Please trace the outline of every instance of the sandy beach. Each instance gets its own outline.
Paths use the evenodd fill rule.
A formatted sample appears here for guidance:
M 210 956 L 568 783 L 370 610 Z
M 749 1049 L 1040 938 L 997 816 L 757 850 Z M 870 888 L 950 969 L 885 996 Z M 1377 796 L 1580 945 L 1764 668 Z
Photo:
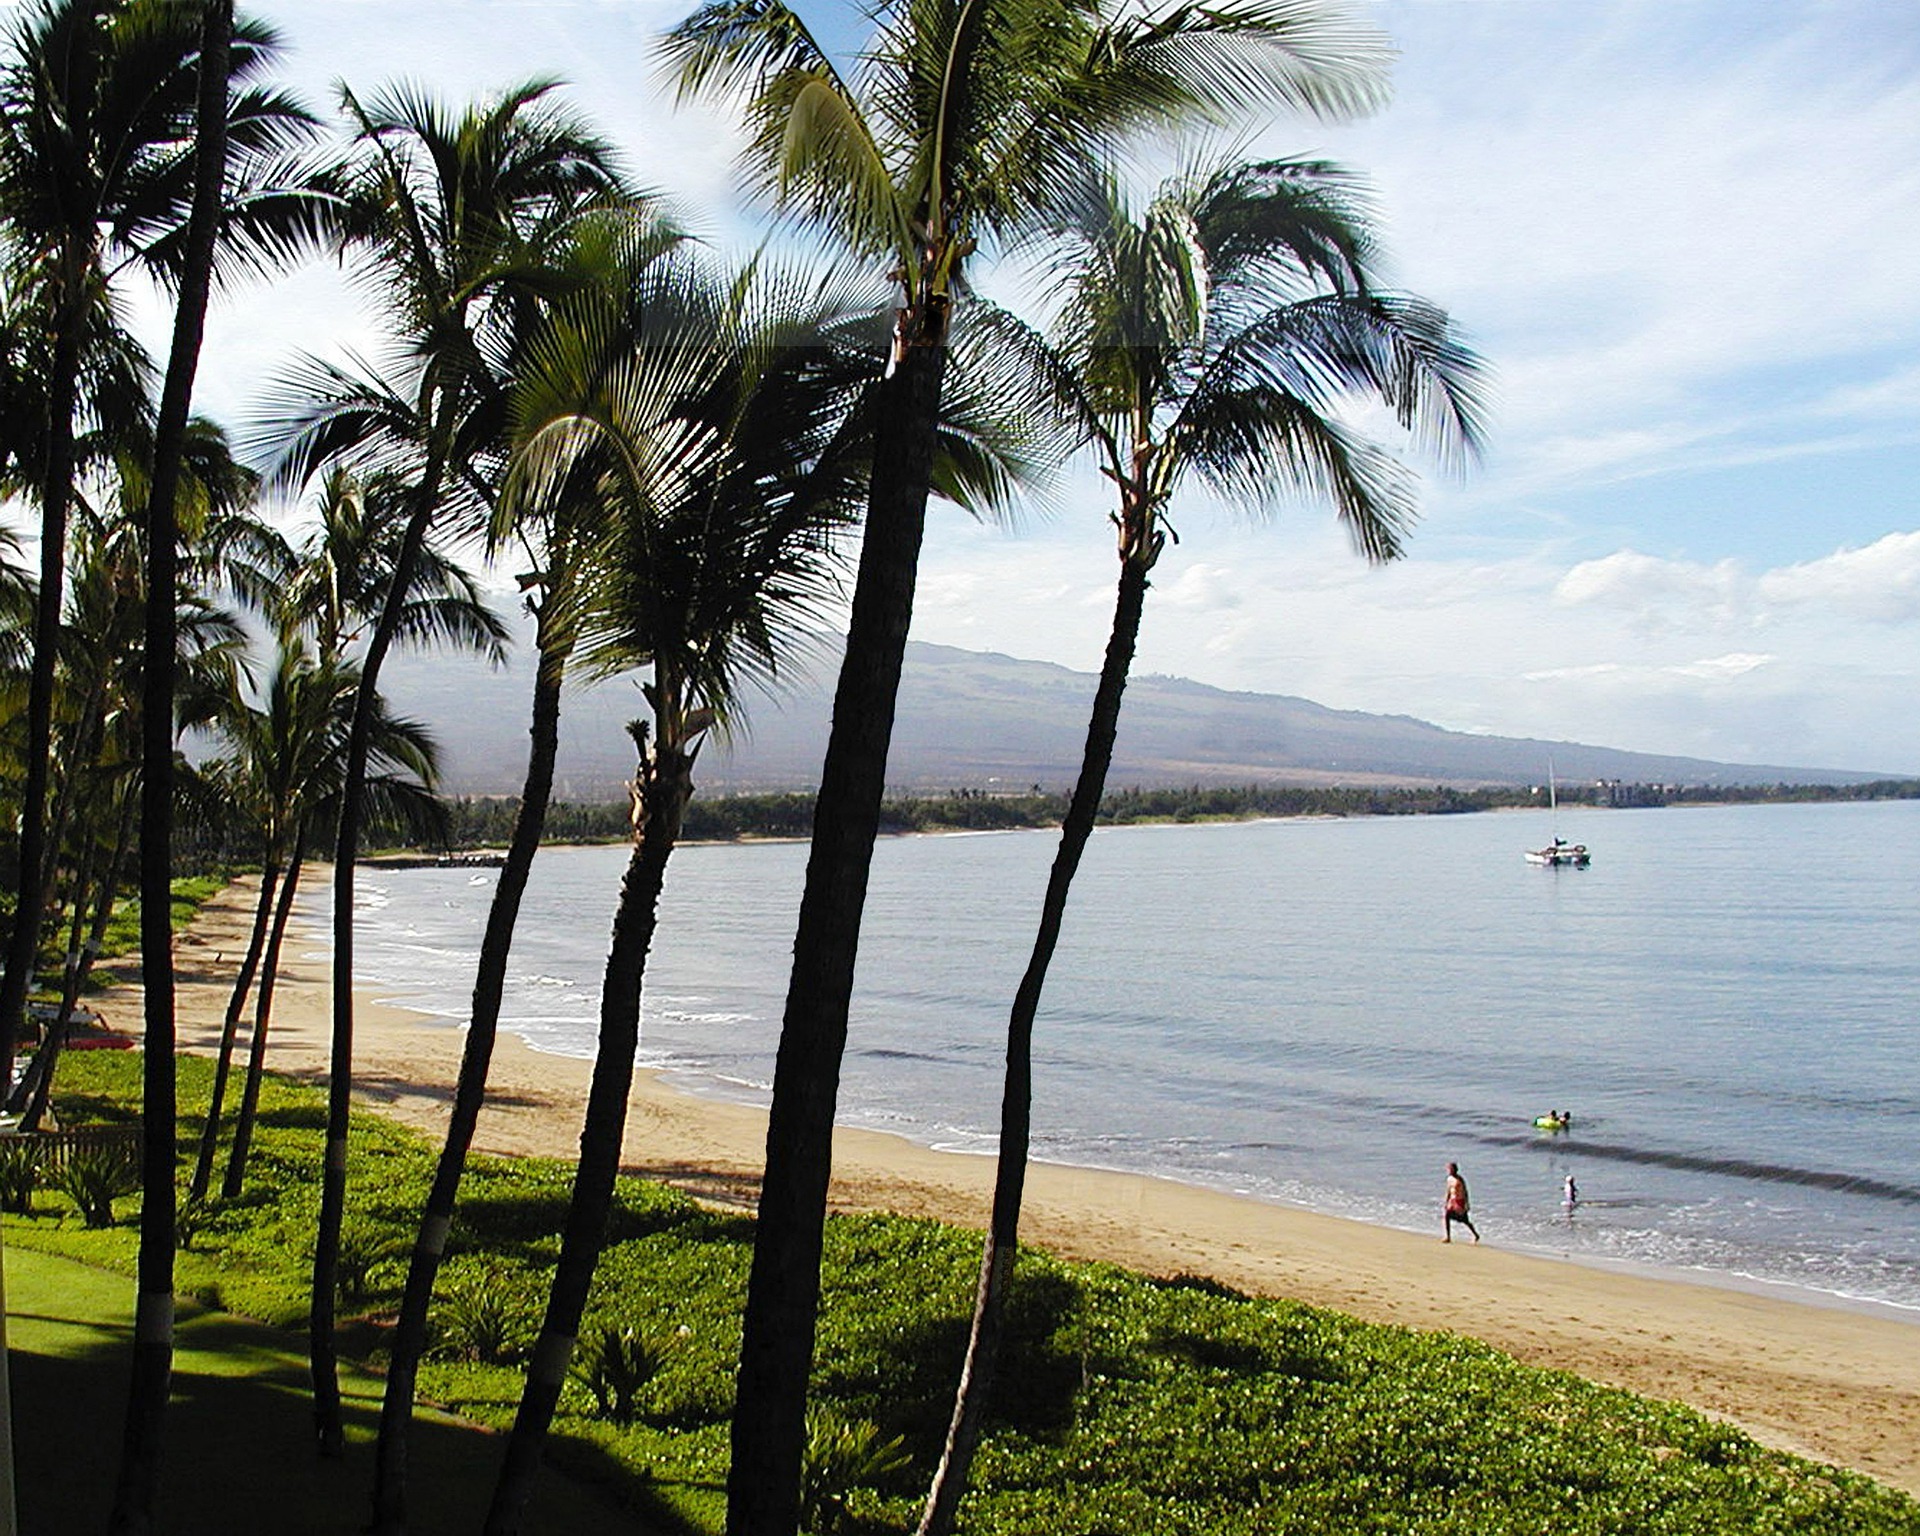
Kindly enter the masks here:
M 1497 1213 L 1479 1213 L 1486 1242 L 1444 1244 L 1430 1236 L 1381 1228 L 1134 1175 L 1038 1164 L 1030 1173 L 1022 1238 L 1068 1256 L 1109 1261 L 1157 1274 L 1202 1273 L 1251 1292 L 1288 1296 L 1380 1322 L 1469 1334 L 1531 1363 L 1692 1405 L 1738 1424 L 1764 1443 L 1865 1472 L 1920 1495 L 1920 1320 L 1502 1251 Z M 625 1154 L 630 1168 L 717 1201 L 751 1204 L 764 1148 L 764 1112 L 691 1095 L 642 1072 L 632 1095 Z M 879 1209 L 983 1226 L 992 1178 L 991 1160 L 930 1150 L 885 1134 L 843 1129 L 837 1134 L 832 1198 L 836 1209 Z M 442 1130 L 464 1034 L 363 998 L 357 1014 L 356 1093 L 368 1106 L 436 1135 Z M 590 1063 L 542 1054 L 504 1036 L 494 1058 L 491 1099 L 477 1132 L 481 1151 L 572 1157 Z M 187 1049 L 212 1051 L 258 888 L 243 881 L 209 905 L 178 947 L 180 1030 Z M 314 946 L 293 935 L 276 996 L 270 1066 L 311 1078 L 323 1074 L 330 1014 L 326 966 L 301 957 Z M 116 1026 L 137 1030 L 139 1012 L 119 995 L 107 1007 Z

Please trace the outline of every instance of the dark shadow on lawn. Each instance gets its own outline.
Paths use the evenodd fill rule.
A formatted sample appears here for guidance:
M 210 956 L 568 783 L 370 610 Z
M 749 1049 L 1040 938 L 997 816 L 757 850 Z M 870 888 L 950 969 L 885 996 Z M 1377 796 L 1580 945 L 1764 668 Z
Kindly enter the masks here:
M 358 1375 L 344 1382 L 349 1443 L 343 1460 L 324 1461 L 316 1454 L 300 1339 L 228 1315 L 184 1309 L 177 1340 L 181 1351 L 216 1353 L 245 1370 L 245 1375 L 209 1375 L 189 1357 L 176 1371 L 165 1439 L 157 1528 L 206 1536 L 350 1536 L 366 1526 L 380 1382 Z M 27 1536 L 104 1530 L 118 1466 L 128 1371 L 127 1328 L 47 1318 L 44 1304 L 33 1314 L 62 1328 L 58 1355 L 17 1348 L 11 1352 L 20 1530 Z M 543 1474 L 530 1515 L 529 1532 L 561 1536 L 640 1531 L 680 1536 L 690 1528 L 644 1484 L 598 1448 L 573 1440 L 558 1449 L 568 1475 Z M 412 1447 L 410 1503 L 416 1536 L 465 1536 L 479 1528 L 497 1469 L 502 1439 L 483 1429 L 432 1413 L 417 1420 Z
M 1079 1286 L 1051 1271 L 1016 1269 L 989 1413 L 989 1427 L 1012 1427 L 1036 1438 L 1056 1438 L 1070 1428 L 1085 1369 L 1075 1335 L 1083 1299 Z M 900 1434 L 918 1463 L 930 1468 L 937 1463 L 949 1423 L 957 1381 L 970 1329 L 970 1318 L 956 1315 L 927 1320 L 905 1331 L 891 1350 L 893 1369 L 877 1395 L 869 1384 L 843 1378 L 833 1385 L 845 1391 L 890 1432 Z

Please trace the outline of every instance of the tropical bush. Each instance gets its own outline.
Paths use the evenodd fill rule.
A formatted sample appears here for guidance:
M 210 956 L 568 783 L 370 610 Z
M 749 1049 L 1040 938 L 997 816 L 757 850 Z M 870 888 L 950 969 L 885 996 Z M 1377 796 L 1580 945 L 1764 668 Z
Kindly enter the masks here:
M 365 1302 L 371 1294 L 376 1273 L 405 1263 L 410 1247 L 409 1240 L 388 1224 L 362 1219 L 345 1223 L 341 1231 L 336 1276 L 336 1295 L 342 1306 L 353 1307 Z
M 807 1438 L 801 1471 L 801 1529 L 811 1536 L 837 1536 L 849 1528 L 852 1517 L 848 1499 L 858 1489 L 888 1486 L 911 1468 L 912 1460 L 900 1436 L 886 1436 L 872 1421 L 849 1419 L 828 1407 L 816 1406 L 807 1411 Z
M 174 1225 L 175 1246 L 179 1251 L 188 1252 L 192 1250 L 195 1239 L 207 1230 L 213 1209 L 205 1199 L 184 1199 L 176 1207 Z
M 474 1261 L 461 1266 L 447 1265 L 432 1314 L 432 1331 L 438 1351 L 444 1355 L 485 1365 L 500 1365 L 521 1355 L 532 1341 L 533 1317 L 528 1295 L 515 1287 L 504 1273 Z
M 114 1219 L 114 1201 L 137 1192 L 140 1186 L 137 1166 L 119 1148 L 106 1146 L 84 1146 L 72 1149 L 57 1169 L 53 1182 L 73 1202 L 88 1229 L 111 1226 Z
M 618 1423 L 630 1422 L 639 1415 L 642 1394 L 659 1374 L 670 1353 L 671 1343 L 635 1327 L 608 1326 L 588 1331 L 580 1338 L 570 1370 L 572 1377 L 589 1391 L 600 1416 Z
M 39 1179 L 41 1144 L 31 1136 L 0 1135 L 0 1210 L 25 1215 L 31 1211 L 33 1194 Z

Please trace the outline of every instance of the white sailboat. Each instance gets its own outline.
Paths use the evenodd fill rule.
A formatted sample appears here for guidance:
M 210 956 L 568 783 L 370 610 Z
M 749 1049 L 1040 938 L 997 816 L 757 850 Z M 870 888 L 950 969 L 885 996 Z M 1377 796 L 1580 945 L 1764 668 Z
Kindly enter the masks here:
M 1524 850 L 1524 857 L 1529 863 L 1549 867 L 1587 867 L 1590 862 L 1590 855 L 1586 845 L 1569 843 L 1558 835 L 1556 825 L 1551 842 L 1543 848 Z M 1550 760 L 1549 770 L 1550 817 L 1557 817 L 1557 780 Z

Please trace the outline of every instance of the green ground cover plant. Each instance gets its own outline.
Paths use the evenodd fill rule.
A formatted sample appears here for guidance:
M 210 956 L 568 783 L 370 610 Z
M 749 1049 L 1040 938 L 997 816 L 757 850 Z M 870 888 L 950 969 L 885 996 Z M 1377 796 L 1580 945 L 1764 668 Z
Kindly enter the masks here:
M 1685 1409 L 1529 1367 L 1467 1339 L 1381 1327 L 1282 1300 L 1240 1296 L 1208 1280 L 1155 1278 L 1030 1252 L 1019 1269 L 1001 1390 L 961 1526 L 975 1536 L 1366 1531 L 1489 1533 L 1920 1533 L 1920 1503 L 1865 1478 L 1764 1449 L 1740 1432 Z M 717 1531 L 722 1520 L 732 1382 L 750 1248 L 751 1223 L 659 1186 L 623 1179 L 583 1337 L 590 1345 L 563 1396 L 552 1457 L 677 1530 Z M 809 1508 L 818 1531 L 908 1531 L 939 1450 L 971 1302 L 979 1236 L 924 1221 L 860 1215 L 830 1221 L 815 1377 Z M 478 1160 L 460 1211 L 442 1293 L 439 1342 L 420 1379 L 427 1400 L 498 1428 L 509 1423 L 567 1197 L 569 1170 L 557 1162 Z M 203 1303 L 291 1327 L 303 1318 L 324 1109 L 317 1091 L 274 1081 L 264 1100 L 254 1168 L 243 1200 L 209 1207 L 180 1261 L 180 1289 Z M 386 1235 L 407 1240 L 430 1173 L 430 1149 L 394 1124 L 363 1116 L 352 1140 L 356 1243 L 379 1255 Z M 119 1226 L 88 1231 L 57 1191 L 43 1191 L 34 1217 L 8 1217 L 7 1241 L 130 1271 L 135 1241 L 122 1201 Z M 362 1267 L 346 1330 L 349 1346 L 376 1362 L 401 1281 L 400 1266 L 375 1260 Z M 138 1061 L 100 1056 L 76 1064 L 61 1111 L 125 1109 L 137 1087 Z M 182 1061 L 183 1157 L 208 1090 L 205 1063 Z

